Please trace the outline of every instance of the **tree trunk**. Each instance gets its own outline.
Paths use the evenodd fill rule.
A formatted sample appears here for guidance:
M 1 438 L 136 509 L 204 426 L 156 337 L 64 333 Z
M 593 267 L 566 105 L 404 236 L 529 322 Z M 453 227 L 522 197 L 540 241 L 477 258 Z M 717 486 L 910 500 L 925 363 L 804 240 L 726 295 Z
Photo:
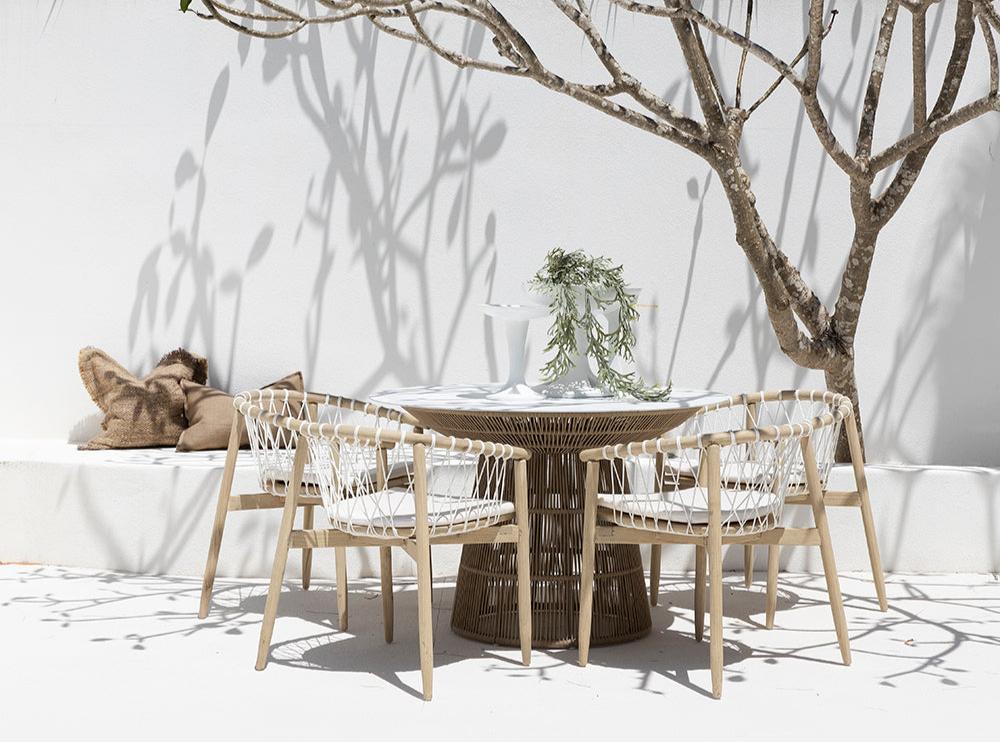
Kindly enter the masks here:
M 834 369 L 825 371 L 825 379 L 828 390 L 847 396 L 850 400 L 854 408 L 855 417 L 863 453 L 864 451 L 864 440 L 861 419 L 853 353 L 851 354 L 847 360 L 837 365 Z M 839 463 L 846 463 L 850 461 L 850 453 L 846 435 L 846 430 L 842 427 L 836 450 L 835 460 Z

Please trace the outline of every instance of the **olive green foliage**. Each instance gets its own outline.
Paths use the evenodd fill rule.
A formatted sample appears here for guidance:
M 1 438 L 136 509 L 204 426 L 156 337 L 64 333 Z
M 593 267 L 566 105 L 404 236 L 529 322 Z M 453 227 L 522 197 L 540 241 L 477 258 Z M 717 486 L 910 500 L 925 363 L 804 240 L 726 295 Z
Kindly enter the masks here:
M 582 251 L 568 252 L 560 248 L 555 248 L 547 254 L 544 265 L 530 281 L 529 286 L 549 299 L 549 306 L 554 314 L 545 351 L 551 354 L 541 372 L 546 381 L 556 381 L 571 369 L 578 355 L 577 330 L 581 330 L 587 341 L 586 354 L 596 363 L 598 379 L 606 389 L 616 394 L 647 400 L 663 400 L 669 396 L 671 387 L 649 386 L 634 372 L 621 372 L 611 366 L 617 356 L 629 363 L 634 363 L 632 350 L 635 344 L 634 324 L 638 317 L 636 297 L 628 291 L 621 265 L 615 266 L 608 257 L 593 257 Z M 599 320 L 598 313 L 606 313 L 613 317 L 616 311 L 619 318 L 616 329 L 606 329 Z

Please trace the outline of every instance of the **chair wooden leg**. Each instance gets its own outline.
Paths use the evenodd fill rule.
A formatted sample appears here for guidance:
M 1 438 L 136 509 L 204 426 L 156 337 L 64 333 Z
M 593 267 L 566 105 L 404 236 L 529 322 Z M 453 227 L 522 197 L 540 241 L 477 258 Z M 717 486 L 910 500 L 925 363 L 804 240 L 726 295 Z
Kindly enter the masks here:
M 694 608 L 695 639 L 700 643 L 703 639 L 705 613 L 706 567 L 707 552 L 704 546 L 695 546 L 695 575 Z
M 720 698 L 722 693 L 723 643 L 723 599 L 721 503 L 720 450 L 719 445 L 710 445 L 707 450 L 708 478 L 708 502 L 709 518 L 706 542 L 710 584 L 710 663 L 712 687 L 712 695 L 716 698 Z
M 851 664 L 851 653 L 846 621 L 833 549 L 831 542 L 825 505 L 814 452 L 809 438 L 802 438 L 801 443 L 811 505 L 816 529 L 819 535 L 821 556 L 833 618 L 843 662 L 846 666 Z
M 532 629 L 531 582 L 530 573 L 530 535 L 528 517 L 526 461 L 518 461 L 515 467 L 515 495 L 518 518 L 518 535 L 516 560 L 517 564 L 519 635 L 523 666 L 530 666 L 531 659 Z
M 335 547 L 337 606 L 338 611 L 339 627 L 340 631 L 347 631 L 348 627 L 348 591 L 347 568 L 347 552 L 346 547 Z
M 418 610 L 418 629 L 423 696 L 425 700 L 431 700 L 432 696 L 433 670 L 433 618 L 431 598 L 431 581 L 430 576 L 429 545 L 417 546 Z
M 864 458 L 854 416 L 853 415 L 843 421 L 847 435 L 857 490 L 859 494 L 860 508 L 871 567 L 880 609 L 883 612 L 888 610 L 884 572 L 880 555 L 864 465 Z
M 652 544 L 650 554 L 650 571 L 649 594 L 650 604 L 655 607 L 658 602 L 658 598 L 660 578 L 661 558 L 662 546 L 659 544 Z
M 216 574 L 221 546 L 228 510 L 229 492 L 223 487 L 220 491 L 206 562 L 200 598 L 199 613 L 199 618 L 203 619 L 207 617 L 210 607 L 212 591 Z
M 313 550 L 305 547 L 302 551 L 302 575 L 301 582 L 303 591 L 309 590 L 311 582 L 311 574 L 313 555 Z M 308 505 L 303 508 L 303 530 L 312 530 L 314 521 L 314 506 Z
M 710 529 L 708 540 L 707 554 L 710 589 L 709 607 L 710 617 L 710 656 L 712 695 L 716 698 L 721 698 L 723 679 L 722 675 L 723 661 L 723 593 L 722 570 L 721 529 L 714 532 Z
M 532 626 L 531 584 L 530 573 L 530 553 L 526 528 L 523 536 L 519 537 L 517 548 L 519 634 L 523 666 L 531 666 Z
M 415 520 L 414 537 L 417 572 L 418 604 L 418 628 L 423 697 L 426 701 L 431 701 L 433 690 L 433 624 L 431 554 L 429 535 L 427 503 L 427 475 L 425 445 L 418 443 L 413 446 L 414 470 L 414 492 Z
M 380 547 L 380 570 L 383 616 L 384 636 L 386 643 L 392 643 L 394 635 L 394 600 L 392 566 L 392 556 L 391 547 Z
M 224 530 L 232 488 L 240 442 L 244 427 L 243 417 L 239 412 L 235 412 L 232 424 L 223 473 L 217 504 L 203 578 L 199 609 L 199 618 L 204 619 L 208 615 Z
M 821 555 L 834 622 L 843 663 L 847 665 L 851 665 L 851 653 L 846 620 L 832 546 L 830 542 L 828 530 L 825 534 L 821 532 L 820 541 Z
M 289 547 L 287 534 L 291 533 L 291 527 L 286 529 L 282 528 L 273 564 L 272 573 L 264 612 L 259 641 L 257 658 L 255 668 L 262 671 L 266 666 L 274 624 L 276 617 L 284 572 L 286 566 Z
M 749 589 L 752 585 L 754 572 L 754 548 L 752 544 L 746 544 L 744 547 L 744 586 Z
M 864 492 L 860 497 L 860 507 L 874 583 L 880 610 L 884 612 L 888 610 L 884 570 L 882 565 L 873 516 L 868 493 Z
M 766 599 L 766 615 L 765 624 L 768 629 L 773 628 L 776 609 L 777 595 L 777 584 L 780 550 L 780 545 L 769 545 L 767 553 L 767 576 Z
M 588 462 L 586 471 L 584 517 L 583 540 L 581 562 L 581 574 L 578 635 L 578 662 L 580 666 L 586 666 L 588 662 L 592 620 L 596 535 L 596 499 L 600 464 L 596 462 Z
M 301 481 L 307 455 L 307 447 L 301 439 L 296 451 L 292 472 L 292 483 L 286 496 L 276 547 L 272 571 L 259 639 L 256 669 L 261 671 L 266 667 L 272 634 L 278 606 L 283 578 L 289 552 L 291 535 L 294 526 L 297 504 L 297 483 Z

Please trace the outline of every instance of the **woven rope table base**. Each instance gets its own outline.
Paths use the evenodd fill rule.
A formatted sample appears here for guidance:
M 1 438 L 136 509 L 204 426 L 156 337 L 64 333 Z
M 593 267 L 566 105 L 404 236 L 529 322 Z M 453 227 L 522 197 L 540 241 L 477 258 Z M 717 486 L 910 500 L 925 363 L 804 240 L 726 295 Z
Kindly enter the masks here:
M 530 528 L 532 620 L 533 647 L 562 648 L 576 645 L 582 544 L 585 467 L 577 456 L 585 448 L 656 437 L 677 426 L 693 414 L 696 409 L 586 414 L 560 413 L 532 414 L 408 408 L 427 427 L 449 435 L 489 440 L 524 447 L 533 453 L 528 465 Z M 475 640 L 509 646 L 518 646 L 515 556 L 514 544 L 467 545 L 463 548 L 455 594 L 451 628 L 460 635 Z M 642 563 L 638 546 L 601 544 L 596 553 L 592 645 L 633 641 L 649 633 L 651 620 Z

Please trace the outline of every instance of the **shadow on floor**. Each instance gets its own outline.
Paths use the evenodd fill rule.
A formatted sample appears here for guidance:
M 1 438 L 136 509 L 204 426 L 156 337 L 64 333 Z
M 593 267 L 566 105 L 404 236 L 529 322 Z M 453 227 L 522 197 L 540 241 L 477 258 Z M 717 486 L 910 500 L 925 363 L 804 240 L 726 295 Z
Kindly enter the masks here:
M 257 637 L 267 589 L 262 582 L 219 581 L 209 618 L 201 622 L 195 617 L 201 581 L 192 578 L 134 575 L 67 568 L 4 565 L 0 570 L 0 608 L 17 608 L 63 629 L 86 627 L 91 642 L 126 642 L 138 652 L 167 639 L 217 634 L 218 648 L 245 651 L 246 635 Z M 960 685 L 964 668 L 953 655 L 958 649 L 1000 650 L 1000 582 L 984 577 L 973 585 L 945 577 L 910 578 L 895 576 L 890 581 L 890 611 L 879 613 L 870 581 L 854 577 L 842 579 L 855 663 L 866 657 L 887 658 L 875 666 L 879 685 L 894 687 L 905 676 L 926 675 L 946 685 Z M 367 673 L 416 697 L 419 691 L 400 680 L 400 674 L 419 670 L 415 584 L 410 580 L 398 580 L 395 595 L 395 641 L 387 645 L 383 638 L 381 600 L 378 580 L 354 580 L 349 587 L 349 631 L 337 629 L 335 587 L 323 582 L 307 592 L 286 581 L 269 661 L 273 665 L 324 672 Z M 790 661 L 839 666 L 839 654 L 821 576 L 782 574 L 775 631 L 762 627 L 764 603 L 763 581 L 744 589 L 739 574 L 727 577 L 724 596 L 726 682 L 740 682 L 757 661 L 769 664 Z M 637 679 L 637 688 L 648 690 L 653 676 L 663 677 L 704 695 L 708 690 L 691 681 L 691 673 L 709 669 L 708 643 L 693 639 L 693 587 L 688 576 L 681 575 L 662 580 L 659 605 L 652 610 L 652 634 L 633 643 L 591 649 L 593 667 L 626 670 Z M 535 650 L 531 668 L 521 667 L 517 648 L 487 646 L 458 637 L 449 630 L 454 583 L 438 580 L 434 593 L 436 668 L 469 659 L 488 660 L 487 671 L 535 681 L 552 679 L 554 669 L 577 663 L 577 650 Z M 231 639 L 243 644 L 224 645 Z

